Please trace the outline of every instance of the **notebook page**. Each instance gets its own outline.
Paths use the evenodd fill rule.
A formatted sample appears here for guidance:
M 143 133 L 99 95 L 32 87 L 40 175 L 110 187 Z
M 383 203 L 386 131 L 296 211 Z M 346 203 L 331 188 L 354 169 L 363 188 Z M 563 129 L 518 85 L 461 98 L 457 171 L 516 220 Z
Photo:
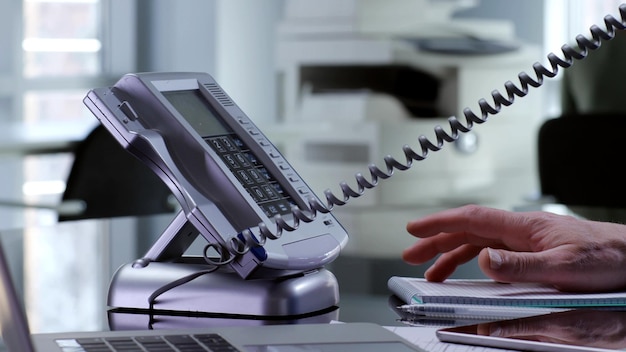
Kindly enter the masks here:
M 583 293 L 566 293 L 559 291 L 551 286 L 531 283 L 517 283 L 511 284 L 499 283 L 492 280 L 449 279 L 442 283 L 429 282 L 422 278 L 392 277 L 389 281 L 389 289 L 408 303 L 471 304 L 531 306 L 540 307 L 584 307 L 615 305 L 626 305 L 626 292 L 596 293 L 591 294 Z
M 387 326 L 384 328 L 386 328 L 427 351 L 434 352 L 519 352 L 512 350 L 508 350 L 485 347 L 456 344 L 448 343 L 439 341 L 436 335 L 436 330 L 439 328 L 423 327 L 409 327 Z

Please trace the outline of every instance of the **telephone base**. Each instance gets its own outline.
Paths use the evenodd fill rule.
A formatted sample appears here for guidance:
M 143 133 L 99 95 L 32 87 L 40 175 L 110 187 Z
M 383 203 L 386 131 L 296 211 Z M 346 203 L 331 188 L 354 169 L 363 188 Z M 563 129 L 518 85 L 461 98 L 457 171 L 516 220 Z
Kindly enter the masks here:
M 332 310 L 320 312 L 315 315 L 306 315 L 295 317 L 258 317 L 238 316 L 216 315 L 198 316 L 190 315 L 180 315 L 164 313 L 151 314 L 145 313 L 140 313 L 124 310 L 113 309 L 108 311 L 108 317 L 109 329 L 113 331 L 128 330 L 169 330 L 185 328 L 202 328 L 228 326 L 247 326 L 270 325 L 301 324 L 324 324 L 339 320 L 339 307 L 333 307 Z
M 251 325 L 306 322 L 329 322 L 338 318 L 339 289 L 337 280 L 331 272 L 323 268 L 309 272 L 281 278 L 243 280 L 237 273 L 217 271 L 202 275 L 186 283 L 168 290 L 157 297 L 151 311 L 148 301 L 155 291 L 168 284 L 181 278 L 211 268 L 205 264 L 178 262 L 150 262 L 147 266 L 140 267 L 127 264 L 118 269 L 111 282 L 108 293 L 109 323 L 111 329 L 116 330 L 143 328 L 155 328 L 154 324 L 159 324 L 166 328 L 171 324 L 193 325 Z

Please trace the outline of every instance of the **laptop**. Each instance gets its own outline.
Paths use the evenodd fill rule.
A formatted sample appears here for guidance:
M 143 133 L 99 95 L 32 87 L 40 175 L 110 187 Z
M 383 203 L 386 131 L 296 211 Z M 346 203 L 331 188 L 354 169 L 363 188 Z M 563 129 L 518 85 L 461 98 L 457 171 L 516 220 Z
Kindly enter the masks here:
M 26 315 L 13 283 L 3 248 L 0 241 L 0 331 L 5 347 L 9 352 L 130 351 L 220 351 L 256 352 L 267 351 L 277 352 L 306 351 L 333 352 L 376 352 L 380 351 L 393 352 L 413 352 L 424 351 L 390 331 L 379 325 L 368 323 L 310 324 L 216 327 L 173 330 L 138 330 L 34 334 L 30 333 Z

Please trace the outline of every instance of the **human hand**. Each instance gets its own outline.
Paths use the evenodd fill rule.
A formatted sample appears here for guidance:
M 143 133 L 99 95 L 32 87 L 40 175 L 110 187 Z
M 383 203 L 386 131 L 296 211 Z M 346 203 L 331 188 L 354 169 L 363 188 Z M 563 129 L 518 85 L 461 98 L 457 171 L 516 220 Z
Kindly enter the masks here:
M 512 212 L 473 205 L 446 210 L 407 223 L 407 231 L 420 239 L 415 244 L 404 250 L 402 256 L 405 261 L 412 264 L 422 264 L 440 255 L 425 273 L 425 278 L 430 281 L 443 281 L 451 275 L 458 266 L 467 262 L 477 256 L 480 268 L 488 277 L 501 282 L 534 282 L 550 284 L 563 291 L 606 291 L 626 288 L 626 225 L 577 219 L 573 217 L 558 215 L 546 212 Z

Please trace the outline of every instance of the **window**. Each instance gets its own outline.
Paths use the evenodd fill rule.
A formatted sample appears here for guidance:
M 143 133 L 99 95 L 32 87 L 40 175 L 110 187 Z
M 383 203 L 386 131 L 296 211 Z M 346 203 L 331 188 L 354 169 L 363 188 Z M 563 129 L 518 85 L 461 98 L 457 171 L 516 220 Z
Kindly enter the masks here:
M 620 20 L 619 7 L 623 0 L 605 0 L 601 1 L 591 0 L 546 0 L 544 4 L 544 26 L 545 30 L 544 37 L 544 50 L 546 54 L 552 52 L 562 58 L 561 45 L 566 44 L 575 45 L 575 39 L 578 34 L 591 38 L 589 28 L 594 24 L 605 30 L 603 17 L 610 14 Z M 554 79 L 546 80 L 546 86 L 542 90 L 547 97 L 546 116 L 550 118 L 561 114 L 560 99 L 560 81 L 561 75 L 557 75 Z M 542 62 L 548 65 L 548 60 L 544 57 Z
M 84 137 L 98 122 L 83 104 L 82 100 L 89 89 L 112 84 L 124 73 L 135 71 L 135 1 L 91 0 L 19 0 L 0 2 L 0 45 L 3 49 L 0 58 L 0 126 L 16 145 L 13 149 L 22 150 L 34 143 L 48 142 L 50 137 L 71 139 Z M 56 212 L 34 208 L 19 208 L 2 206 L 0 210 L 0 225 L 4 228 L 37 227 L 24 233 L 24 276 L 20 281 L 24 282 L 25 301 L 33 332 L 42 332 L 49 328 L 69 330 L 96 330 L 104 327 L 85 324 L 80 326 L 64 326 L 62 310 L 67 314 L 83 317 L 85 322 L 98 322 L 106 300 L 106 286 L 96 292 L 84 292 L 81 282 L 100 280 L 108 274 L 106 236 L 101 229 L 88 228 L 70 229 L 67 234 L 46 234 L 44 225 L 56 222 Z M 0 198 L 39 205 L 43 204 L 58 205 L 73 158 L 70 152 L 18 154 L 0 153 L 0 166 L 4 172 L 0 176 Z M 51 257 L 48 248 L 60 247 L 67 256 Z M 85 236 L 70 235 L 78 231 Z M 92 289 L 98 284 L 86 284 Z M 64 308 L 58 304 L 72 304 Z
M 101 19 L 101 4 L 99 0 L 24 0 L 24 18 L 22 47 L 24 51 L 24 60 L 23 73 L 25 77 L 94 75 L 101 74 L 101 41 L 100 37 Z
M 103 22 L 101 0 L 23 0 L 22 76 L 26 84 L 22 97 L 22 121 L 28 125 L 38 125 L 46 123 L 77 122 L 88 119 L 81 106 L 81 100 L 87 88 L 78 84 L 74 87 L 54 85 L 59 88 L 39 89 L 48 86 L 46 79 L 60 84 L 60 78 L 69 79 L 102 75 L 102 49 L 101 30 Z M 24 161 L 24 175 L 23 196 L 26 201 L 32 203 L 46 202 L 51 204 L 58 201 L 64 189 L 64 181 L 73 156 L 67 153 L 62 155 L 27 156 Z M 29 211 L 25 214 L 30 221 L 38 221 L 33 217 L 49 215 L 52 220 L 57 216 L 54 212 L 45 213 Z
M 113 13 L 132 14 L 133 2 L 115 2 L 108 0 L 22 0 L 22 33 L 20 49 L 21 63 L 15 70 L 19 75 L 21 86 L 20 94 L 14 96 L 20 123 L 31 131 L 43 130 L 51 134 L 70 139 L 83 137 L 98 123 L 81 102 L 88 89 L 113 83 L 119 74 L 133 70 L 134 50 L 128 38 L 132 38 L 132 18 L 120 18 L 112 16 Z M 23 181 L 21 199 L 30 204 L 54 204 L 59 202 L 73 158 L 71 153 L 25 156 L 21 170 Z M 57 220 L 55 211 L 25 210 L 25 224 L 49 223 Z M 118 62 L 124 62 L 121 68 L 112 66 L 114 53 Z M 121 28 L 126 28 L 129 32 L 117 31 Z

